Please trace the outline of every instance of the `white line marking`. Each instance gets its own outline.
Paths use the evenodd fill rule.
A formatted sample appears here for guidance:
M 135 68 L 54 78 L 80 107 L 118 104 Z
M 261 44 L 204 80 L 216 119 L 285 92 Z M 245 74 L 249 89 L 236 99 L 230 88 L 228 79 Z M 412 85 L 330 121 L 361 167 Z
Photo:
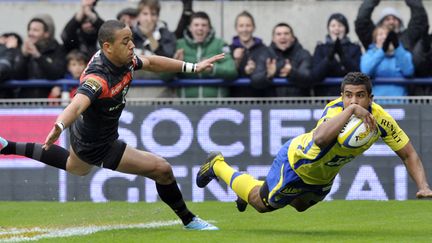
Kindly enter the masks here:
M 0 227 L 0 242 L 15 242 L 30 241 L 34 241 L 47 238 L 67 237 L 74 236 L 80 236 L 92 234 L 97 232 L 104 231 L 124 229 L 132 229 L 136 228 L 145 229 L 157 228 L 170 226 L 182 224 L 180 220 L 172 220 L 170 221 L 158 221 L 147 223 L 124 225 L 123 224 L 117 225 L 93 226 L 74 227 L 66 228 L 42 228 L 38 227 L 25 229 L 15 228 L 4 228 Z M 26 235 L 35 235 L 33 236 L 24 236 Z

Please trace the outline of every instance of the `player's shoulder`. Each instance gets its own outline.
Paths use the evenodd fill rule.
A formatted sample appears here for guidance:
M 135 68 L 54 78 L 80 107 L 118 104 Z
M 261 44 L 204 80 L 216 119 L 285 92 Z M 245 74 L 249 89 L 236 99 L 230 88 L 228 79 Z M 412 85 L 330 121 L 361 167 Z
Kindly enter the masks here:
M 342 111 L 343 109 L 343 102 L 341 97 L 339 98 L 338 98 L 329 102 L 325 107 L 322 116 L 323 117 L 330 115 L 334 115 Z
M 383 107 L 378 104 L 374 102 L 373 102 L 371 106 L 371 112 L 375 119 L 381 119 L 387 117 L 392 117 Z
M 378 125 L 381 136 L 385 136 L 389 133 L 391 133 L 395 131 L 395 129 L 399 129 L 399 127 L 396 121 L 393 116 L 389 113 L 382 107 L 379 105 L 373 102 L 372 107 L 372 114 L 374 117 Z
M 92 57 L 88 63 L 86 68 L 83 73 L 82 78 L 83 76 L 92 75 L 96 75 L 101 77 L 105 79 L 109 73 L 108 67 L 107 66 L 102 57 L 101 51 L 99 49 Z

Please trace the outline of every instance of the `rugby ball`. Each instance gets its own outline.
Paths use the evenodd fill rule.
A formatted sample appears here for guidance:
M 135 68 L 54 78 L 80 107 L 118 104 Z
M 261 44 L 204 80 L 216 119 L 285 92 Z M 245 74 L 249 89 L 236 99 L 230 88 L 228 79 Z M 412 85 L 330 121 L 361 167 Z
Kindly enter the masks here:
M 364 145 L 375 135 L 376 131 L 370 131 L 368 128 L 367 130 L 363 120 L 360 119 L 353 115 L 347 122 L 343 128 L 340 132 L 337 138 L 338 143 L 348 148 L 356 148 L 360 147 Z

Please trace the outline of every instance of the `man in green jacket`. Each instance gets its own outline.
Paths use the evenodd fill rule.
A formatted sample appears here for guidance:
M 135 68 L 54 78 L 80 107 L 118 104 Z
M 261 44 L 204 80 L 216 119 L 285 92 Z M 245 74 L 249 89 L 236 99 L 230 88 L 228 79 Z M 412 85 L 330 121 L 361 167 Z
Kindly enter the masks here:
M 232 80 L 237 77 L 237 73 L 233 59 L 229 52 L 229 46 L 221 39 L 215 37 L 215 33 L 213 29 L 208 15 L 204 12 L 196 12 L 191 17 L 191 21 L 188 30 L 185 30 L 182 39 L 177 40 L 177 50 L 174 58 L 188 62 L 195 63 L 215 55 L 223 52 L 227 54 L 224 59 L 214 64 L 213 67 L 202 73 L 197 74 L 195 73 L 181 73 L 179 78 L 188 79 L 223 79 L 226 81 Z M 181 97 L 191 98 L 202 97 L 224 97 L 228 96 L 228 89 L 219 85 L 217 86 L 204 86 L 182 87 L 178 90 L 178 95 Z

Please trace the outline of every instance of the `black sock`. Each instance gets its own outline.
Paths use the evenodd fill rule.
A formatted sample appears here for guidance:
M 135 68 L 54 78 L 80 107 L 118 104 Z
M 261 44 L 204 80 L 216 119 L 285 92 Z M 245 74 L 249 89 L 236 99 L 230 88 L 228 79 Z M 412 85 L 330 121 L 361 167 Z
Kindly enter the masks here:
M 41 162 L 54 167 L 61 169 L 66 170 L 66 163 L 69 156 L 69 151 L 61 147 L 56 145 L 52 145 L 48 150 L 44 150 L 41 144 L 29 143 L 21 143 L 8 141 L 8 145 L 2 149 L 0 153 L 3 154 L 8 155 L 12 154 L 24 156 Z
M 174 181 L 174 182 L 168 185 L 163 185 L 156 183 L 156 186 L 160 199 L 172 208 L 177 215 L 182 221 L 184 225 L 186 225 L 196 216 L 191 212 L 189 211 L 182 197 L 182 195 L 177 185 L 176 181 Z

